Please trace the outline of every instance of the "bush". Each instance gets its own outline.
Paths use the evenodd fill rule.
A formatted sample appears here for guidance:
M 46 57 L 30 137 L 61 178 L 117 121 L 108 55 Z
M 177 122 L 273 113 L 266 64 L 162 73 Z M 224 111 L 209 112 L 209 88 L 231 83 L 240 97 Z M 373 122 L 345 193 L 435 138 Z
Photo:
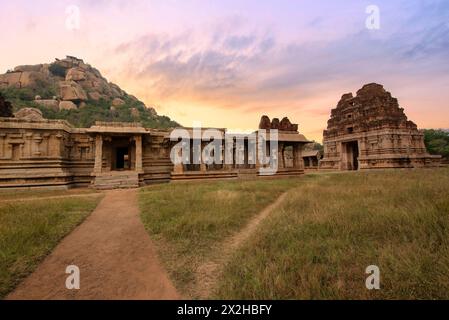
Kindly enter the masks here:
M 441 155 L 446 158 L 449 158 L 449 132 L 443 130 L 425 129 L 424 132 L 424 138 L 425 144 L 427 149 L 430 154 L 434 154 Z
M 6 99 L 11 100 L 22 100 L 27 101 L 34 100 L 34 98 L 35 94 L 34 94 L 33 90 L 32 90 L 28 88 L 21 88 L 9 87 L 4 89 L 0 90 L 1 93 Z
M 66 68 L 65 68 L 58 64 L 54 63 L 52 63 L 49 67 L 49 71 L 54 75 L 56 76 L 63 77 L 65 78 L 66 74 Z

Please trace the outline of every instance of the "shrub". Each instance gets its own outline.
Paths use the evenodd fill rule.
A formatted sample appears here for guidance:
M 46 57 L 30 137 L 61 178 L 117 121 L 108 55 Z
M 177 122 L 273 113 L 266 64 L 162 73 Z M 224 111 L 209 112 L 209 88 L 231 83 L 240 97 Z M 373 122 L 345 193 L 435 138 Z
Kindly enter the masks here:
M 65 68 L 58 64 L 54 63 L 53 63 L 49 66 L 49 70 L 53 75 L 61 77 L 65 77 L 66 75 L 66 68 Z
M 428 130 L 424 130 L 424 139 L 427 149 L 430 154 L 436 154 L 441 155 L 446 158 L 449 158 L 449 132 L 442 130 L 426 129 Z

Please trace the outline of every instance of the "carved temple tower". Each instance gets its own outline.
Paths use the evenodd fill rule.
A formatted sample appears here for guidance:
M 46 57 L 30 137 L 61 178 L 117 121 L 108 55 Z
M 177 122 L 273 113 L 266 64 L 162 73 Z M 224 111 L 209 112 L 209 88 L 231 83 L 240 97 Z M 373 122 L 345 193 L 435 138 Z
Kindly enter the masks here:
M 403 109 L 399 107 L 398 100 L 392 97 L 390 93 L 384 89 L 382 85 L 372 83 L 364 86 L 358 91 L 355 97 L 350 93 L 343 95 L 336 108 L 332 109 L 327 128 L 323 133 L 324 157 L 320 162 L 320 169 L 341 170 L 350 170 L 384 168 L 406 168 L 439 166 L 440 156 L 432 156 L 427 153 L 424 141 L 423 133 L 418 130 L 416 124 L 408 120 Z

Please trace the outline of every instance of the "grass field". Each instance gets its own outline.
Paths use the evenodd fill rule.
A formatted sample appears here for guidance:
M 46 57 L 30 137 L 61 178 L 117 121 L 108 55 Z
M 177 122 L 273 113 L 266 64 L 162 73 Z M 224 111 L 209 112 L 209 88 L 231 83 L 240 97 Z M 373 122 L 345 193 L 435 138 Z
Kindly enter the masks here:
M 39 199 L 23 202 L 0 202 L 0 298 L 2 298 L 9 292 L 25 277 L 32 272 L 43 258 L 52 251 L 59 241 L 84 219 L 95 208 L 101 197 L 99 193 L 98 197 L 85 197 L 54 199 Z M 21 192 L 21 196 L 25 198 L 41 196 L 46 193 L 32 191 L 28 192 Z M 73 194 L 73 192 L 61 192 L 56 195 Z M 0 193 L 0 199 L 9 198 L 15 198 L 14 194 L 10 197 L 4 197 Z M 48 193 L 49 196 L 56 194 Z
M 152 186 L 141 190 L 140 195 L 140 201 L 141 215 L 144 225 L 157 245 L 159 254 L 179 290 L 184 293 L 189 293 L 189 288 L 194 280 L 194 276 L 196 269 L 202 262 L 213 254 L 217 254 L 216 245 L 228 236 L 242 228 L 249 219 L 273 201 L 286 190 L 298 184 L 299 179 L 286 179 L 282 180 L 192 182 Z
M 64 189 L 51 190 L 39 189 L 35 189 L 13 190 L 15 191 L 7 190 L 0 190 L 0 203 L 2 200 L 27 199 L 31 198 L 52 197 L 56 197 L 72 195 L 77 195 L 92 194 L 96 192 L 94 189 L 86 188 L 73 188 L 75 189 L 62 190 Z
M 315 175 L 315 180 L 290 191 L 290 198 L 280 209 L 279 213 L 266 220 L 257 234 L 241 248 L 226 267 L 215 296 L 221 298 L 264 299 L 449 299 L 449 169 L 437 170 L 391 171 L 345 174 Z M 365 268 L 370 265 L 377 265 L 380 269 L 380 290 L 367 290 L 365 286 Z
M 369 172 L 310 174 L 298 179 L 219 182 L 172 184 L 144 189 L 140 194 L 143 223 L 156 243 L 163 261 L 178 289 L 187 296 L 198 266 L 216 252 L 225 238 L 241 230 L 249 219 L 277 198 L 283 191 L 288 191 L 287 199 L 263 222 L 244 244 L 235 251 L 217 278 L 218 283 L 209 298 L 240 299 L 431 299 L 449 298 L 449 169 L 432 170 L 405 170 Z M 366 275 L 365 270 L 368 265 L 378 265 L 381 274 L 380 290 L 367 290 L 365 286 Z

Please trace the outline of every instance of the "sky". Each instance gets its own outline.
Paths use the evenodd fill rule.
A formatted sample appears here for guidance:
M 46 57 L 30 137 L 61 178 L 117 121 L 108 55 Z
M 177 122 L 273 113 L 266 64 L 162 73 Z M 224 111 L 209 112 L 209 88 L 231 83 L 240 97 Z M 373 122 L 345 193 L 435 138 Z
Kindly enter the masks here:
M 449 128 L 449 0 L 392 0 L 346 1 L 324 0 L 307 1 L 295 0 L 181 0 L 73 0 L 69 1 L 23 0 L 8 1 L 0 0 L 0 72 L 25 64 L 49 63 L 67 55 L 77 56 L 98 69 L 109 80 L 163 114 L 188 127 L 200 123 L 204 126 L 246 130 L 257 128 L 261 115 L 280 118 L 287 116 L 307 138 L 321 141 L 330 113 L 344 93 L 355 92 L 368 82 L 380 83 L 397 98 L 409 118 L 421 128 Z M 379 15 L 368 9 L 374 5 Z

